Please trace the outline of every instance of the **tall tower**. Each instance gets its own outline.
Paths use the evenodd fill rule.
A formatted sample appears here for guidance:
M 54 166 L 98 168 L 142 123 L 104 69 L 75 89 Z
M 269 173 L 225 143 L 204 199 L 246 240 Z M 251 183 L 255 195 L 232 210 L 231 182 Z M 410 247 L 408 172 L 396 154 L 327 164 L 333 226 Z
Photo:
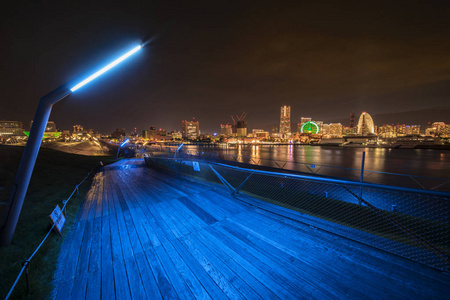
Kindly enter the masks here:
M 358 124 L 358 133 L 359 135 L 363 135 L 374 134 L 374 123 L 372 117 L 367 112 L 363 112 L 360 116 Z
M 355 114 L 352 112 L 350 115 L 350 128 L 354 128 Z
M 281 107 L 280 118 L 280 123 L 279 132 L 280 134 L 289 135 L 291 134 L 291 123 L 290 119 L 291 111 L 291 107 L 289 106 L 283 106 Z

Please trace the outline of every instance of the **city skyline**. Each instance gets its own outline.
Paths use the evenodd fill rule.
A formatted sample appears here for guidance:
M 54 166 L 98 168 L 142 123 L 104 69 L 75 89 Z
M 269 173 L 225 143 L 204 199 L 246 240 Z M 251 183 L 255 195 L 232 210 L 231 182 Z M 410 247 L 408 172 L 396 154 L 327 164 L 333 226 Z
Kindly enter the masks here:
M 280 106 L 289 104 L 293 112 L 290 119 L 297 120 L 302 116 L 312 116 L 327 123 L 347 120 L 349 112 L 370 111 L 376 123 L 388 123 L 389 118 L 408 124 L 413 120 L 422 125 L 434 119 L 448 122 L 450 93 L 449 18 L 450 3 L 446 2 L 423 3 L 418 1 L 369 1 L 340 4 L 324 1 L 308 1 L 297 3 L 259 1 L 254 3 L 204 2 L 172 4 L 155 1 L 151 3 L 130 3 L 125 14 L 122 5 L 91 3 L 86 7 L 73 3 L 12 3 L 3 11 L 1 39 L 7 46 L 0 49 L 4 61 L 0 83 L 1 119 L 29 122 L 33 117 L 39 98 L 74 77 L 101 64 L 133 44 L 150 41 L 142 51 L 124 64 L 54 107 L 51 118 L 64 129 L 77 123 L 109 133 L 117 127 L 144 128 L 153 123 L 169 129 L 181 119 L 196 117 L 206 131 L 215 131 L 218 123 L 230 122 L 229 116 L 241 111 L 249 112 L 247 122 L 257 128 L 266 128 L 279 123 L 278 114 L 273 114 Z M 72 13 L 70 18 L 63 17 L 68 9 Z

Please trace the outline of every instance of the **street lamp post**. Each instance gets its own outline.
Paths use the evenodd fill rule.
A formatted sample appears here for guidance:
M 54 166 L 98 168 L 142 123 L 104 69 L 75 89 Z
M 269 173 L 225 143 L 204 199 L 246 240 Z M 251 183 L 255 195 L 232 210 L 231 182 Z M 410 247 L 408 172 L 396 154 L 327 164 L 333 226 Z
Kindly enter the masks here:
M 129 139 L 126 139 L 123 143 L 119 145 L 118 150 L 116 155 L 116 159 L 118 159 L 119 152 L 121 147 L 122 147 L 129 142 Z
M 41 98 L 34 118 L 33 123 L 17 174 L 14 182 L 9 200 L 6 207 L 5 215 L 0 232 L 0 246 L 7 246 L 11 243 L 16 227 L 34 167 L 45 130 L 51 111 L 53 105 L 71 94 L 86 84 L 115 66 L 142 48 L 143 46 L 139 45 L 95 73 L 73 86 L 69 83 L 62 86 Z

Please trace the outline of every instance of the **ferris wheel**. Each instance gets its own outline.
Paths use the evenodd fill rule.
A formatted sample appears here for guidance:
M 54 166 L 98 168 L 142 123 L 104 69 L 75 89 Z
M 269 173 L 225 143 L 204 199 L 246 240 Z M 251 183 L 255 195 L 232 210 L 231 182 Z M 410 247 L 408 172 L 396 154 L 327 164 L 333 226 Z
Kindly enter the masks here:
M 309 122 L 305 122 L 301 127 L 301 133 L 307 133 L 318 134 L 319 132 L 319 126 L 316 122 L 312 121 L 307 121 Z

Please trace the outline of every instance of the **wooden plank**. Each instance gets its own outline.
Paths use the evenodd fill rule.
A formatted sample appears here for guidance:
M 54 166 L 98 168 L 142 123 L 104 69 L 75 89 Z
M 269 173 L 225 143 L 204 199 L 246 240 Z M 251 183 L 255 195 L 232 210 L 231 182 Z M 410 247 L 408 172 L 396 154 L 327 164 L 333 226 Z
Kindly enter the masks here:
M 112 257 L 113 261 L 122 261 L 123 259 L 123 255 L 120 237 L 116 214 L 109 216 L 110 231 L 112 251 Z
M 117 197 L 116 190 L 113 190 L 113 195 L 116 213 L 115 216 L 116 217 L 118 233 L 120 237 L 120 244 L 122 248 L 122 254 L 124 259 L 133 256 L 133 252 L 130 241 L 128 233 L 121 208 L 119 201 Z
M 212 216 L 192 201 L 185 197 L 180 197 L 176 199 L 182 203 L 202 220 L 207 224 L 210 225 L 217 222 L 218 220 Z
M 127 187 L 123 189 L 127 192 L 128 202 L 130 209 L 129 214 L 125 214 L 126 222 L 131 222 L 126 218 L 130 217 L 134 227 L 137 233 L 137 235 L 141 244 L 141 248 L 144 250 L 148 249 L 152 245 L 145 228 L 150 226 L 147 221 L 143 212 L 140 207 L 135 191 L 131 189 L 129 185 L 126 185 L 125 178 L 119 176 L 122 181 Z
M 242 266 L 245 270 L 251 274 L 263 284 L 271 291 L 277 295 L 276 297 L 281 297 L 279 298 L 285 299 L 294 297 L 285 286 L 284 284 L 280 284 L 275 281 L 273 277 L 268 276 L 268 273 L 264 272 L 264 267 L 260 266 L 258 260 L 244 252 L 237 252 L 230 248 L 226 239 L 222 240 L 217 237 L 213 235 L 207 230 L 202 230 L 201 233 L 203 235 L 210 241 L 210 247 L 213 247 L 217 252 L 222 251 L 224 256 L 226 255 L 235 261 Z
M 161 203 L 157 203 L 152 206 L 158 211 L 158 212 L 161 217 L 164 221 L 165 223 L 170 229 L 175 237 L 178 238 L 189 233 L 183 226 L 180 226 L 180 223 L 171 218 L 171 217 L 164 207 L 162 201 Z
M 124 260 L 129 284 L 131 295 L 133 299 L 143 299 L 150 298 L 150 294 L 147 298 L 144 287 L 144 284 L 141 279 L 140 273 L 135 260 L 134 257 L 132 257 Z
M 256 292 L 249 283 L 251 282 L 252 282 L 250 276 L 244 280 L 242 276 L 246 274 L 239 274 L 231 269 L 231 262 L 224 263 L 218 256 L 222 252 L 214 253 L 202 243 L 198 239 L 196 235 L 193 234 L 186 237 L 202 254 L 208 260 L 226 277 L 227 281 L 233 285 L 246 299 L 262 299 L 261 295 Z M 246 279 L 249 282 L 247 284 Z
M 304 273 L 308 274 L 317 284 L 322 289 L 326 289 L 331 291 L 336 290 L 347 295 L 345 297 L 363 297 L 368 293 L 375 296 L 383 297 L 382 288 L 367 283 L 364 292 L 361 292 L 357 286 L 348 286 L 347 282 L 359 282 L 365 279 L 359 275 L 362 270 L 358 268 L 358 272 L 351 268 L 349 264 L 342 259 L 338 255 L 334 255 L 327 250 L 325 253 L 321 253 L 322 249 L 314 248 L 306 258 L 298 254 L 308 248 L 304 241 L 292 241 L 288 238 L 281 238 L 279 234 L 275 235 L 265 226 L 260 226 L 254 230 L 254 222 L 252 225 L 250 218 L 244 220 L 239 217 L 241 222 L 238 226 L 236 222 L 231 222 L 231 228 L 235 225 L 247 231 L 247 241 L 257 247 L 265 249 L 279 258 L 290 262 L 294 269 L 298 265 L 299 274 Z M 378 274 L 377 283 L 384 285 L 389 285 L 389 281 L 383 281 L 382 277 Z M 277 233 L 283 233 L 282 229 L 277 226 Z M 396 292 L 391 292 L 392 297 L 396 296 Z M 263 224 L 261 220 L 257 220 L 257 224 Z M 295 232 L 291 233 L 289 237 L 295 236 Z M 242 225 L 249 223 L 249 228 Z M 376 275 L 372 272 L 372 276 Z M 313 274 L 321 274 L 315 276 Z
M 102 219 L 100 218 L 95 218 L 93 221 L 93 228 L 91 242 L 89 262 L 89 269 L 88 267 L 89 272 L 95 271 L 99 270 L 101 265 L 102 243 L 101 235 L 102 231 Z
M 97 271 L 90 273 L 88 277 L 87 284 L 86 295 L 86 299 L 90 299 L 94 300 L 102 298 L 101 297 L 101 281 L 102 275 L 101 270 L 97 270 Z
M 159 246 L 154 248 L 154 250 L 162 266 L 164 266 L 165 271 L 172 285 L 180 299 L 193 299 L 195 298 L 191 291 L 185 282 L 180 275 L 169 256 L 167 254 L 163 246 Z
M 176 268 L 195 298 L 196 299 L 211 299 L 211 298 L 197 278 L 192 272 L 170 243 L 171 242 L 167 242 L 162 245 L 166 251 L 166 252 L 172 261 L 175 267 Z
M 240 230 L 225 222 L 221 224 L 221 227 L 236 237 L 248 246 L 247 250 L 251 248 L 264 254 L 265 257 L 281 271 L 285 274 L 292 280 L 292 284 L 301 284 L 303 290 L 315 297 L 329 297 L 336 298 L 348 297 L 343 290 L 340 290 L 323 282 L 318 278 L 314 276 L 315 274 L 322 275 L 319 269 L 311 269 L 306 265 L 302 265 L 298 268 L 295 264 L 295 259 L 282 251 L 277 251 L 276 247 L 271 247 L 261 239 L 257 240 L 249 240 L 247 233 Z M 308 269 L 310 273 L 304 271 Z M 305 280 L 306 277 L 310 280 Z
M 131 299 L 131 296 L 129 284 L 126 271 L 125 266 L 123 261 L 115 261 L 113 265 L 114 273 L 114 281 L 115 293 L 116 299 Z
M 176 239 L 171 239 L 170 243 L 180 256 L 183 260 L 189 267 L 202 284 L 210 296 L 214 299 L 223 299 L 227 297 L 225 294 L 212 279 L 209 275 L 201 265 L 183 245 Z
M 111 264 L 104 264 L 102 265 L 101 274 L 101 298 L 107 300 L 112 299 L 116 299 L 115 291 L 114 272 L 113 265 Z
M 178 225 L 179 228 L 183 235 L 189 234 L 191 232 L 196 231 L 196 229 L 192 223 L 190 221 L 187 215 L 183 213 L 184 212 L 177 207 L 172 204 L 177 200 L 175 199 L 171 199 L 166 201 L 159 204 L 171 219 L 174 224 Z
M 63 275 L 64 280 L 65 279 L 70 279 L 74 277 L 76 272 L 77 265 L 80 251 L 82 246 L 83 236 L 85 232 L 85 227 L 86 221 L 81 221 L 77 223 L 77 228 L 74 234 L 75 236 L 73 242 L 73 246 L 70 250 L 67 260 Z
M 229 279 L 221 273 L 219 269 L 214 266 L 185 236 L 180 240 L 185 247 L 189 250 L 191 254 L 200 264 L 215 282 L 229 298 L 234 299 L 245 299 L 234 286 L 230 283 Z
M 135 257 L 138 269 L 139 269 L 140 275 L 144 284 L 144 288 L 148 299 L 163 299 L 161 294 L 157 283 L 151 268 L 144 253 L 138 253 Z
M 72 291 L 71 295 L 69 299 L 75 299 L 73 300 L 80 299 L 85 299 L 86 295 L 87 281 L 87 275 L 85 274 L 83 275 L 77 276 L 74 278 L 74 282 Z
M 153 247 L 145 252 L 147 260 L 151 268 L 159 288 L 160 292 L 164 299 L 180 299 L 175 290 L 173 286 L 168 278 L 164 269 L 157 257 Z M 162 246 L 157 246 L 160 247 Z
M 65 300 L 69 299 L 72 291 L 74 282 L 73 278 L 70 278 L 69 280 L 61 282 L 58 283 L 57 286 L 58 289 L 56 295 L 55 300 Z
M 112 259 L 112 246 L 111 241 L 110 222 L 110 217 L 109 215 L 107 216 L 103 216 L 101 219 L 102 223 L 101 232 L 101 263 L 102 267 L 104 266 L 108 266 L 112 265 L 113 260 Z
M 304 289 L 305 282 L 293 280 L 291 274 L 287 272 L 263 253 L 256 249 L 251 248 L 245 243 L 219 226 L 221 224 L 216 224 L 211 228 L 205 228 L 208 232 L 225 241 L 228 246 L 241 255 L 245 256 L 247 260 L 251 261 L 256 267 L 267 274 L 275 281 L 279 284 L 284 286 L 294 295 L 299 298 L 307 297 L 310 293 Z
M 78 261 L 76 271 L 76 275 L 78 276 L 87 274 L 89 265 L 90 250 L 91 246 L 92 238 L 91 239 L 92 234 L 93 224 L 92 226 L 93 220 L 86 220 L 85 231 L 82 242 L 81 243 L 81 247 Z
M 229 251 L 226 250 L 226 245 L 223 245 L 223 248 L 219 247 L 217 243 L 223 244 L 215 238 L 214 238 L 205 231 L 193 233 L 193 235 L 196 239 L 203 244 L 203 246 L 216 256 L 217 260 L 220 260 L 220 263 L 227 266 L 236 274 L 249 286 L 263 299 L 275 299 L 280 298 L 260 281 L 262 273 L 258 271 L 256 277 L 251 271 L 251 266 L 249 271 L 247 268 L 248 264 L 244 264 L 246 267 L 244 267 L 238 262 L 242 262 L 242 260 L 235 260 L 236 255 L 230 256 L 228 255 Z
M 194 213 L 183 204 L 177 199 L 172 199 L 172 204 L 176 209 L 180 211 L 181 214 L 185 215 L 186 219 L 188 219 L 193 226 L 198 230 L 208 225 Z

